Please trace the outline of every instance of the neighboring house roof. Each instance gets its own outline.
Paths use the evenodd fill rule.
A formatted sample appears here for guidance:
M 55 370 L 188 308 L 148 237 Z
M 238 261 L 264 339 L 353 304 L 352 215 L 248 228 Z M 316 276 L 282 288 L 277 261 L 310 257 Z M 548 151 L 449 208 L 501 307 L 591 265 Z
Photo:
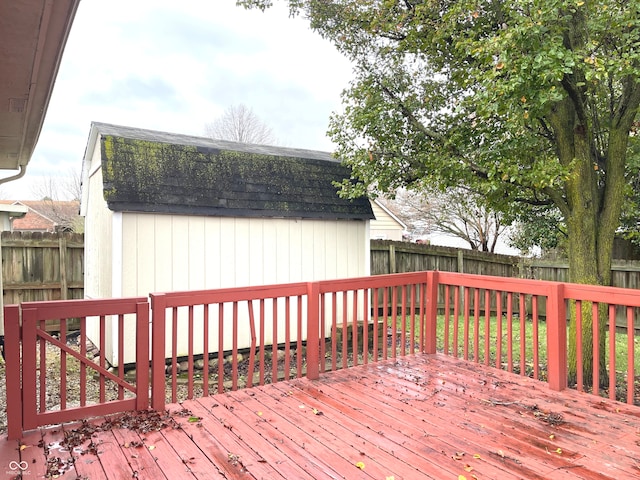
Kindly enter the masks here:
M 17 231 L 42 231 L 55 232 L 58 227 L 68 228 L 72 219 L 78 216 L 79 212 L 79 202 L 75 201 L 53 201 L 49 200 L 39 201 L 21 200 L 23 201 L 9 201 L 5 200 L 0 203 L 25 206 L 29 209 L 24 217 L 12 219 L 12 230 Z
M 350 170 L 326 152 L 289 148 L 247 144 L 93 122 L 85 157 L 85 173 L 96 143 L 100 141 L 104 196 L 111 211 L 129 211 L 243 217 L 285 217 L 308 218 L 374 219 L 369 201 L 365 198 L 350 200 L 339 197 L 334 183 L 350 177 Z

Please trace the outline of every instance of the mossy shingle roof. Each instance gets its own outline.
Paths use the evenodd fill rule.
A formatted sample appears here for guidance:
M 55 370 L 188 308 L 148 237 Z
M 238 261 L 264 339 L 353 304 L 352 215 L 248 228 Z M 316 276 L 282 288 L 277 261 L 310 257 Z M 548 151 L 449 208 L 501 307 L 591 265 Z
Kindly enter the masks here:
M 104 195 L 110 209 L 114 211 L 129 211 L 243 217 L 283 217 L 349 219 L 374 219 L 369 201 L 365 198 L 352 200 L 340 198 L 333 183 L 350 177 L 350 170 L 325 152 L 299 149 L 247 144 L 98 123 L 93 123 L 100 140 Z

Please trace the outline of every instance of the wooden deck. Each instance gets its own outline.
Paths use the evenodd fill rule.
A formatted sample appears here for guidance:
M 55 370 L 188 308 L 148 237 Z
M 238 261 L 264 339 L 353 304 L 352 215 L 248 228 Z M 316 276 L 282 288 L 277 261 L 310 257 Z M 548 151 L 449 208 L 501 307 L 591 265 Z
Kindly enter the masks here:
M 170 406 L 169 427 L 145 433 L 144 419 L 135 420 L 135 429 L 111 427 L 92 434 L 91 425 L 69 425 L 30 432 L 18 443 L 0 439 L 0 478 L 36 478 L 59 471 L 64 479 L 214 479 L 395 479 L 563 479 L 638 478 L 640 474 L 640 409 L 570 390 L 554 393 L 543 383 L 441 355 L 419 355 L 320 375 L 320 381 L 296 380 L 213 396 Z M 71 451 L 62 447 L 65 434 L 74 433 L 85 441 Z M 95 419 L 92 424 L 102 423 L 105 419 Z

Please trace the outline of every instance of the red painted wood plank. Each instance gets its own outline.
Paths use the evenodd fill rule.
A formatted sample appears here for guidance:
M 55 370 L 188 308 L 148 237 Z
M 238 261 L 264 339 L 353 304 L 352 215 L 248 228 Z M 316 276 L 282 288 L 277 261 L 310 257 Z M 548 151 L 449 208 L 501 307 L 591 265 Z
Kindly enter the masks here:
M 398 478 L 435 478 L 446 473 L 453 477 L 456 471 L 427 461 L 429 457 L 441 457 L 440 452 L 432 451 L 426 455 L 420 455 L 409 437 L 403 432 L 396 438 L 387 434 L 387 430 L 372 430 L 369 425 L 353 420 L 339 408 L 323 403 L 316 397 L 292 388 L 285 384 L 276 384 L 265 392 L 271 396 L 271 401 L 262 401 L 266 406 L 276 401 L 271 408 L 300 425 L 314 425 L 312 432 L 314 436 L 328 445 L 337 456 L 352 452 L 344 458 L 354 463 L 362 461 L 369 473 L 379 478 L 393 477 Z M 360 410 L 361 414 L 369 417 L 380 413 Z M 261 400 L 260 396 L 256 394 L 256 399 Z
M 230 463 L 229 453 L 239 458 L 251 474 L 261 474 L 266 478 L 309 478 L 304 470 L 288 460 L 281 452 L 257 433 L 252 426 L 246 424 L 234 416 L 231 409 L 227 409 L 220 401 L 233 403 L 233 397 L 224 394 L 211 398 L 204 398 L 191 402 L 185 402 L 184 406 L 195 415 L 201 417 L 202 428 L 193 424 L 183 427 L 186 433 L 192 437 L 202 447 L 202 438 L 208 440 L 212 437 L 219 443 L 208 446 L 205 451 L 207 455 L 211 456 L 215 455 L 216 462 L 224 466 Z M 232 465 L 225 468 L 234 467 L 233 471 L 238 470 Z
M 42 432 L 39 430 L 34 430 L 25 434 L 19 442 L 12 441 L 10 442 L 17 450 L 11 453 L 11 459 L 19 462 L 18 466 L 10 461 L 0 463 L 0 472 L 8 474 L 7 478 L 16 478 L 17 473 L 24 473 L 23 477 L 31 476 L 36 478 L 43 477 L 46 473 L 46 457 L 42 448 Z M 18 458 L 14 457 L 18 454 Z
M 88 478 L 92 480 L 99 480 L 107 478 L 105 473 L 98 459 L 95 455 L 89 453 L 89 445 L 92 439 L 85 439 L 86 433 L 79 433 L 84 426 L 92 422 L 83 422 L 81 423 L 67 424 L 60 426 L 54 428 L 56 435 L 50 437 L 49 442 L 53 444 L 55 450 L 69 454 L 73 463 L 73 469 L 65 476 L 72 478 Z M 44 456 L 45 444 L 43 440 L 40 450 Z M 95 419 L 91 421 L 97 423 L 101 423 L 102 419 Z M 81 439 L 84 439 L 81 443 L 77 444 Z M 50 444 L 46 444 L 48 449 Z
M 206 410 L 199 405 L 197 401 L 189 401 L 184 403 L 184 408 L 188 409 L 187 417 L 182 416 L 176 417 L 184 433 L 210 462 L 211 470 L 209 476 L 214 475 L 218 478 L 239 479 L 248 478 L 267 478 L 271 476 L 278 478 L 277 473 L 267 464 L 261 462 L 260 458 L 256 457 L 253 451 L 233 436 L 228 434 L 217 421 L 208 416 Z M 188 421 L 191 415 L 202 419 L 197 423 Z
M 42 439 L 46 456 L 47 469 L 45 474 L 49 477 L 53 477 L 63 479 L 77 479 L 74 463 L 74 459 L 68 449 L 63 446 L 64 436 L 64 432 L 61 426 L 57 426 L 46 429 L 42 431 Z
M 166 478 L 169 480 L 176 478 L 184 479 L 197 478 L 193 473 L 189 465 L 184 463 L 164 436 L 161 431 L 154 431 L 142 435 L 142 440 L 146 448 L 162 473 L 161 478 Z
M 374 478 L 364 470 L 360 470 L 356 465 L 358 460 L 348 461 L 342 457 L 337 456 L 316 438 L 316 432 L 306 432 L 288 419 L 274 413 L 272 416 L 266 416 L 268 412 L 262 412 L 263 406 L 245 391 L 240 391 L 238 395 L 234 395 L 235 401 L 233 414 L 249 423 L 253 422 L 256 429 L 264 436 L 268 438 L 276 437 L 276 442 L 290 447 L 288 455 L 300 456 L 301 452 L 314 467 L 313 475 L 317 474 L 319 478 L 344 478 L 357 479 Z
M 127 459 L 119 445 L 117 439 L 110 430 L 98 433 L 96 436 L 95 441 L 98 446 L 97 450 L 98 458 L 104 470 L 107 474 L 108 478 L 113 479 L 124 479 L 133 478 L 133 471 L 129 466 Z
M 406 463 L 409 458 L 399 462 L 395 456 L 382 449 L 384 444 L 391 452 L 395 449 L 404 449 L 401 445 L 387 440 L 382 436 L 378 436 L 373 443 L 360 433 L 361 425 L 353 431 L 349 431 L 341 425 L 340 419 L 334 420 L 336 416 L 334 412 L 330 411 L 314 413 L 316 403 L 313 398 L 295 398 L 286 394 L 286 389 L 280 395 L 273 387 L 263 391 L 256 391 L 252 399 L 264 406 L 264 417 L 269 421 L 269 416 L 275 413 L 286 419 L 294 425 L 293 431 L 299 428 L 303 436 L 311 436 L 316 439 L 328 450 L 330 455 L 343 458 L 349 465 L 350 469 L 359 464 L 363 464 L 367 473 L 375 478 L 386 478 L 392 476 L 399 478 L 429 478 L 416 469 L 412 463 Z M 272 397 L 268 392 L 277 395 Z M 298 433 L 290 433 L 292 437 Z M 389 464 L 394 464 L 393 469 Z
M 327 459 L 319 459 L 315 457 L 306 444 L 300 445 L 290 439 L 287 435 L 287 430 L 282 430 L 286 425 L 267 421 L 258 414 L 261 410 L 243 407 L 245 392 L 239 391 L 232 395 L 228 394 L 208 399 L 201 399 L 202 404 L 212 406 L 217 404 L 218 408 L 210 408 L 210 414 L 218 419 L 224 427 L 231 430 L 255 447 L 257 452 L 272 464 L 276 465 L 280 468 L 293 468 L 300 471 L 299 476 L 289 476 L 286 478 L 326 479 L 337 479 L 344 478 Z M 350 465 L 353 474 L 352 478 L 367 478 L 367 475 Z M 240 394 L 243 398 L 242 402 L 238 400 Z M 255 388 L 270 388 L 268 386 Z
M 117 443 L 133 472 L 133 478 L 166 479 L 181 478 L 172 475 L 160 468 L 156 462 L 156 445 L 147 443 L 144 436 L 125 428 L 113 428 L 112 433 Z
M 6 435 L 0 436 L 0 475 L 4 475 L 6 478 L 10 478 L 11 476 L 16 474 L 15 472 L 19 471 L 21 467 L 17 463 L 21 462 L 20 452 L 19 447 L 21 443 L 17 440 L 8 440 Z
M 568 468 L 573 468 L 576 473 L 584 472 L 587 465 L 591 464 L 591 460 L 582 455 L 583 449 L 591 449 L 594 445 L 592 440 L 581 439 L 583 448 L 577 448 L 577 442 L 575 438 L 569 440 L 568 445 L 561 449 L 563 455 L 547 457 L 550 452 L 554 452 L 556 448 L 552 445 L 557 443 L 557 430 L 552 430 L 555 434 L 555 442 L 551 442 L 547 435 L 538 430 L 537 436 L 536 429 L 541 424 L 540 420 L 534 418 L 531 411 L 521 408 L 520 411 L 507 412 L 511 417 L 502 417 L 493 422 L 488 418 L 488 413 L 486 409 L 471 418 L 470 416 L 473 411 L 473 404 L 466 404 L 461 398 L 465 395 L 457 394 L 446 399 L 446 408 L 460 413 L 466 420 L 457 427 L 463 429 L 470 424 L 474 429 L 479 425 L 488 432 L 492 432 L 497 435 L 510 435 L 509 444 L 512 450 L 518 445 L 526 450 L 519 453 L 543 462 L 552 458 L 555 468 L 567 468 L 566 462 L 581 458 L 582 470 L 573 464 Z M 623 466 L 618 465 L 612 466 L 596 461 L 596 465 L 588 467 L 593 473 L 598 472 L 616 477 L 630 473 L 631 465 Z M 415 383 L 399 380 L 406 383 L 402 386 L 402 395 L 413 388 L 417 393 L 419 388 Z M 518 419 L 511 430 L 503 430 L 504 424 L 511 422 L 513 417 Z M 526 426 L 516 424 L 525 422 L 528 416 L 530 425 Z M 384 391 L 391 394 L 393 389 L 388 388 L 388 381 Z M 598 455 L 606 459 L 606 454 L 599 450 Z M 483 387 L 487 382 L 478 383 L 480 389 L 490 387 Z M 418 378 L 419 372 L 414 370 L 414 374 L 414 378 Z M 629 458 L 635 457 L 638 452 L 634 452 Z M 403 373 L 407 374 L 407 368 L 403 367 Z M 479 407 L 490 408 L 489 404 Z M 510 392 L 510 398 L 514 398 L 514 394 Z M 599 449 L 604 445 L 599 441 Z M 519 402 L 506 402 L 514 404 Z M 527 441 L 530 445 L 527 449 Z M 390 375 L 387 370 L 386 375 Z
M 373 411 L 384 412 L 386 415 L 378 415 L 385 428 L 391 431 L 395 429 L 404 431 L 415 425 L 422 426 L 422 435 L 430 445 L 438 445 L 438 449 L 447 453 L 446 463 L 456 452 L 465 451 L 468 455 L 479 454 L 483 460 L 485 473 L 498 478 L 507 475 L 503 466 L 503 458 L 492 460 L 497 450 L 491 451 L 488 447 L 486 439 L 477 439 L 465 432 L 465 435 L 457 434 L 450 423 L 451 415 L 443 415 L 439 412 L 432 418 L 413 409 L 408 413 L 404 412 L 408 406 L 407 398 L 393 398 L 391 395 L 389 376 L 385 377 L 386 387 L 377 393 L 367 392 L 360 387 L 352 387 L 349 382 L 336 384 L 335 389 L 326 397 L 328 402 L 338 402 L 342 404 L 356 403 L 358 409 L 369 409 Z M 528 467 L 522 464 L 517 464 L 517 470 L 512 469 L 516 474 L 523 475 L 527 478 L 544 478 L 539 475 L 550 467 L 538 464 Z M 330 382 L 326 382 L 317 389 L 325 391 L 333 387 Z

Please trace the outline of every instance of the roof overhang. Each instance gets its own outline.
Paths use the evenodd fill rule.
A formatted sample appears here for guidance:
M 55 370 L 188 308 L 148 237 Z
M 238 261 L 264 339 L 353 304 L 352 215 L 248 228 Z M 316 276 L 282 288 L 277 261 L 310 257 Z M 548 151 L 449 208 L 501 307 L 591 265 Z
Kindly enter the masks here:
M 23 170 L 29 162 L 36 145 L 44 120 L 68 35 L 80 0 L 13 0 L 0 2 L 0 170 Z

